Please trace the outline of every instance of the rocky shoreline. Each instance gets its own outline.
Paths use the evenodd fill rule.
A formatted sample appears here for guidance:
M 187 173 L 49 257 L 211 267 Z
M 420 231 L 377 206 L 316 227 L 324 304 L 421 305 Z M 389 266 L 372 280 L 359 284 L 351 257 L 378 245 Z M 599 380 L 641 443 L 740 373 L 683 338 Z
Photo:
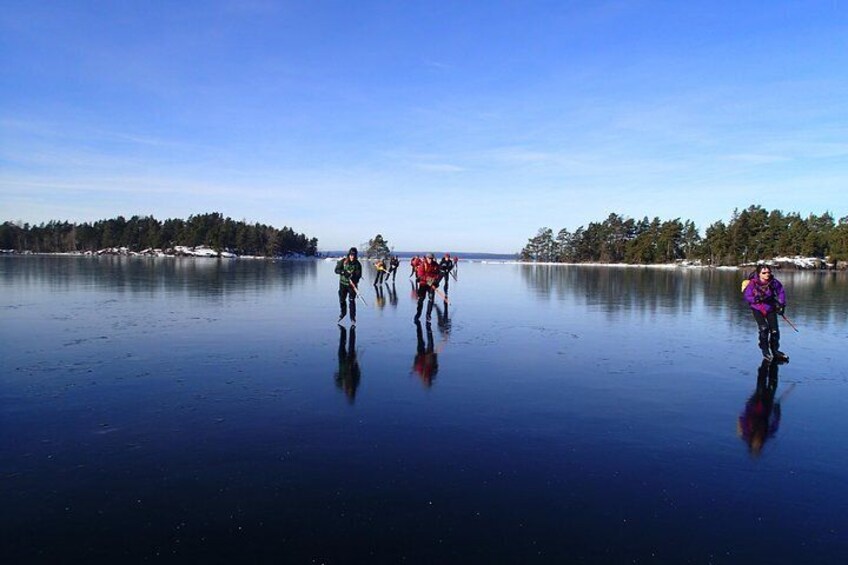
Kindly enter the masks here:
M 313 259 L 301 254 L 294 254 L 275 257 L 248 255 L 240 255 L 227 249 L 219 251 L 205 246 L 175 246 L 170 248 L 148 248 L 138 251 L 132 251 L 125 247 L 111 247 L 93 251 L 85 251 L 65 253 L 41 253 L 30 251 L 21 251 L 4 249 L 0 250 L 0 254 L 23 255 L 77 256 L 85 256 L 89 257 L 100 256 L 158 257 L 193 257 L 223 259 L 277 259 L 281 257 L 288 259 Z

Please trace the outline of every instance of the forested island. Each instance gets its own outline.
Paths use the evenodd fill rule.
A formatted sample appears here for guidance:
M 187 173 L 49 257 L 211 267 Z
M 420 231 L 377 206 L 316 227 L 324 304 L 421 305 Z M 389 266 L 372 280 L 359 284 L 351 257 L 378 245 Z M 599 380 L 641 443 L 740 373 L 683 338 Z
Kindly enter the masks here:
M 116 218 L 81 224 L 53 221 L 36 225 L 18 225 L 8 221 L 0 225 L 0 249 L 20 253 L 103 253 L 192 254 L 193 248 L 202 248 L 204 255 L 214 254 L 228 256 L 256 256 L 271 257 L 296 255 L 313 256 L 317 254 L 318 238 L 311 238 L 288 227 L 280 229 L 267 225 L 234 220 L 219 213 L 191 215 L 188 219 L 168 219 L 162 222 L 151 216 L 134 216 L 127 220 L 121 215 Z
M 678 218 L 664 221 L 659 218 L 636 220 L 612 213 L 603 222 L 592 222 L 573 231 L 562 229 L 555 235 L 551 228 L 541 228 L 519 253 L 520 260 L 531 262 L 651 264 L 666 264 L 684 261 L 712 266 L 734 266 L 783 257 L 809 257 L 822 259 L 819 266 L 837 266 L 844 269 L 848 260 L 848 216 L 841 217 L 837 223 L 829 212 L 804 218 L 797 213 L 785 213 L 779 210 L 769 210 L 753 204 L 740 212 L 735 210 L 729 222 L 718 221 L 708 226 L 702 238 L 694 222 Z

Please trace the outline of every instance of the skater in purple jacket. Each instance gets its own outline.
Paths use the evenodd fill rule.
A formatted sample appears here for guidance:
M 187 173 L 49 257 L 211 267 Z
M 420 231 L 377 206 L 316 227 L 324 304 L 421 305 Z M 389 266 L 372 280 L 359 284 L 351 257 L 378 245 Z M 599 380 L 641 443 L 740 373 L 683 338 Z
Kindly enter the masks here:
M 770 361 L 787 362 L 788 358 L 779 348 L 780 334 L 777 317 L 784 314 L 786 303 L 785 291 L 782 284 L 772 276 L 771 268 L 767 265 L 759 265 L 748 280 L 743 291 L 743 295 L 750 306 L 759 331 L 759 346 L 765 360 Z

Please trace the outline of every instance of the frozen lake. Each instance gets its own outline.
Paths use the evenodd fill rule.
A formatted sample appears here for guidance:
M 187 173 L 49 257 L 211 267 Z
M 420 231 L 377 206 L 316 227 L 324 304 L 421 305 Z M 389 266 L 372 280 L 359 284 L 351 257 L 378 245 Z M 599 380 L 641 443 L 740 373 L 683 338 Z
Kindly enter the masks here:
M 430 329 L 412 324 L 415 305 L 405 262 L 395 283 L 377 296 L 366 268 L 353 350 L 350 330 L 336 326 L 338 280 L 331 261 L 277 262 L 161 258 L 0 257 L 0 465 L 3 563 L 82 562 L 507 563 L 841 563 L 848 550 L 848 274 L 775 272 L 788 291 L 787 314 L 801 332 L 782 324 L 782 347 L 792 361 L 771 371 L 761 367 L 755 324 L 739 292 L 742 271 L 577 267 L 540 267 L 462 262 L 450 287 L 451 309 L 440 308 Z

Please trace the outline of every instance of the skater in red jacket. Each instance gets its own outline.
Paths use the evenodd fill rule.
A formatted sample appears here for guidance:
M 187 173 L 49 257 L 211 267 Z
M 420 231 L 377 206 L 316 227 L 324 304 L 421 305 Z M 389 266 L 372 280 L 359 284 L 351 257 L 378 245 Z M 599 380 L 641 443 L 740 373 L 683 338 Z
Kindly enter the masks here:
M 426 318 L 428 324 L 431 320 L 435 290 L 437 288 L 442 277 L 442 273 L 432 253 L 428 253 L 423 261 L 418 264 L 416 274 L 418 286 L 417 293 L 418 298 L 416 315 L 413 320 L 418 321 L 421 316 L 424 301 L 425 297 L 429 297 Z

